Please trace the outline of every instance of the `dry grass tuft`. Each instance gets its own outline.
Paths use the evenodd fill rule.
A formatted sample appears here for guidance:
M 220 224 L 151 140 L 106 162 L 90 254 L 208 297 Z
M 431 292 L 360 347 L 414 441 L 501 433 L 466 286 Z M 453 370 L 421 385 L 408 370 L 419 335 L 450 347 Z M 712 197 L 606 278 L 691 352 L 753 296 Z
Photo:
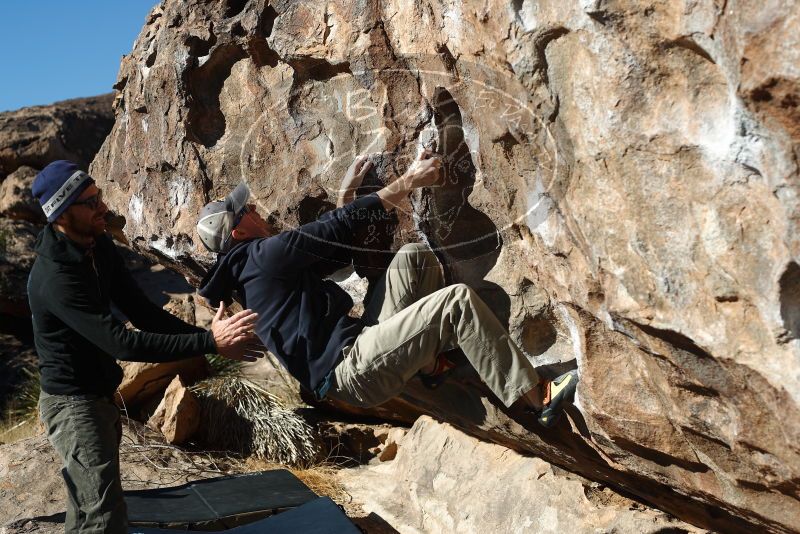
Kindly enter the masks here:
M 20 370 L 24 376 L 23 380 L 14 390 L 11 395 L 11 399 L 5 409 L 5 413 L 0 421 L 0 443 L 10 443 L 33 436 L 38 432 L 37 420 L 38 416 L 38 404 L 40 385 L 39 370 L 34 368 L 24 368 Z
M 13 443 L 33 436 L 38 434 L 39 430 L 36 419 L 31 418 L 26 420 L 8 423 L 8 422 L 0 423 L 0 444 Z
M 317 440 L 313 429 L 303 418 L 285 407 L 278 398 L 251 380 L 236 375 L 212 377 L 197 384 L 191 388 L 202 400 L 205 441 L 213 446 L 245 454 L 252 454 L 259 458 L 283 464 L 299 466 L 311 465 L 318 453 Z
M 6 417 L 9 422 L 14 421 L 19 422 L 24 420 L 35 419 L 38 414 L 38 405 L 40 386 L 40 377 L 38 369 L 25 367 L 20 370 L 23 377 L 21 383 L 16 387 L 12 395 L 6 411 Z
M 351 500 L 350 495 L 346 492 L 338 481 L 336 475 L 338 468 L 327 465 L 319 465 L 304 469 L 289 469 L 296 476 L 314 492 L 320 495 L 327 496 L 338 503 L 343 504 Z
M 270 462 L 254 457 L 249 457 L 244 462 L 244 469 L 248 472 L 276 469 L 287 469 L 317 494 L 328 497 L 340 504 L 348 504 L 351 500 L 351 496 L 347 493 L 339 482 L 336 475 L 339 470 L 338 466 L 327 464 L 319 464 L 304 468 L 290 467 Z

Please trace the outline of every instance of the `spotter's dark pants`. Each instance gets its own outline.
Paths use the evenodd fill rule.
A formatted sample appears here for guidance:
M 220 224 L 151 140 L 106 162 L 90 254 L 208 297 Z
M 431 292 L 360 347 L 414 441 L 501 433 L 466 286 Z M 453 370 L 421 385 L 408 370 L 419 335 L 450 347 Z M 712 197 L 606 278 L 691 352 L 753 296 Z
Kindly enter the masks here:
M 67 534 L 88 533 L 125 534 L 127 530 L 127 518 L 120 477 L 119 456 L 119 446 L 121 438 L 121 423 L 119 410 L 111 399 L 96 395 L 51 395 L 41 391 L 39 404 L 40 416 L 47 430 L 48 438 L 63 462 L 62 472 L 68 496 L 65 530 Z

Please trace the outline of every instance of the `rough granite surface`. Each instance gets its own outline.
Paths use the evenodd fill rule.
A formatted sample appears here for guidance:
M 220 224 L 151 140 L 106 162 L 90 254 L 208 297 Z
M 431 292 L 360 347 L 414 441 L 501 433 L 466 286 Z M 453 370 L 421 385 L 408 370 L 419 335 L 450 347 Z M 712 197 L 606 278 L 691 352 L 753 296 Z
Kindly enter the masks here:
M 27 107 L 17 110 L 0 113 L 0 181 L 22 166 L 41 169 L 53 160 L 66 159 L 73 161 L 85 171 L 113 126 L 114 118 L 112 110 L 113 94 L 106 94 L 93 97 L 65 100 L 48 105 Z
M 123 59 L 116 85 L 115 126 L 91 166 L 113 208 L 126 216 L 128 238 L 197 276 L 211 260 L 193 234 L 201 205 L 246 180 L 261 210 L 286 229 L 313 219 L 334 205 L 341 175 L 357 153 L 381 151 L 371 185 L 393 180 L 424 145 L 444 156 L 446 185 L 416 193 L 398 210 L 396 221 L 366 229 L 357 244 L 365 258 L 355 267 L 368 274 L 404 242 L 426 240 L 444 260 L 450 280 L 475 286 L 544 376 L 577 366 L 581 376 L 577 409 L 555 430 L 543 431 L 530 422 L 510 420 L 467 368 L 435 394 L 412 384 L 399 400 L 376 411 L 410 421 L 430 412 L 468 432 L 541 457 L 587 478 L 616 485 L 695 525 L 730 532 L 795 532 L 800 524 L 800 210 L 800 2 L 707 0 L 662 1 L 586 0 L 355 1 L 165 0 L 150 13 L 130 55 Z
M 420 417 L 404 437 L 398 441 L 396 457 L 383 463 L 341 470 L 337 477 L 352 497 L 367 512 L 376 513 L 403 534 L 424 534 L 451 533 L 476 534 L 489 532 L 588 533 L 608 532 L 637 534 L 675 532 L 698 534 L 707 531 L 688 525 L 663 512 L 654 510 L 576 475 L 566 473 L 538 458 L 521 455 L 502 446 L 477 440 L 444 423 L 440 423 L 429 417 Z

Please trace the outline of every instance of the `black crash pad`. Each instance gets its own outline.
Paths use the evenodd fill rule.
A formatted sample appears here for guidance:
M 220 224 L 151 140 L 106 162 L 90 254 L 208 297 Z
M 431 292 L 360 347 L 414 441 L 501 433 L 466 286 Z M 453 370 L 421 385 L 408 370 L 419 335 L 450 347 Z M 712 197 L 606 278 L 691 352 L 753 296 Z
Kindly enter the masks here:
M 191 529 L 223 529 L 242 524 L 287 509 L 302 505 L 317 498 L 315 494 L 289 471 L 282 469 L 201 480 L 175 487 L 125 492 L 129 524 L 134 525 Z
M 361 532 L 329 497 L 320 497 L 305 504 L 273 516 L 231 529 L 208 534 L 361 534 Z M 172 530 L 142 527 L 129 527 L 128 534 L 174 534 L 179 531 Z

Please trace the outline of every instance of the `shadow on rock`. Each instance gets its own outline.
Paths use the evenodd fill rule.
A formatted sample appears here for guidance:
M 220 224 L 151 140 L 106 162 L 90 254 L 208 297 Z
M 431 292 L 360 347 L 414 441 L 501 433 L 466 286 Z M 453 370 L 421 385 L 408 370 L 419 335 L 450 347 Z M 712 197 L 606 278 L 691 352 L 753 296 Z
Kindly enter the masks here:
M 510 312 L 510 298 L 500 286 L 483 279 L 497 262 L 503 243 L 500 233 L 490 218 L 470 204 L 468 198 L 475 184 L 477 170 L 464 134 L 462 116 L 459 106 L 447 90 L 440 87 L 435 91 L 432 103 L 438 139 L 435 147 L 443 162 L 443 185 L 431 189 L 421 196 L 416 210 L 420 216 L 419 227 L 445 268 L 446 283 L 464 283 L 475 289 L 503 323 L 508 326 Z

